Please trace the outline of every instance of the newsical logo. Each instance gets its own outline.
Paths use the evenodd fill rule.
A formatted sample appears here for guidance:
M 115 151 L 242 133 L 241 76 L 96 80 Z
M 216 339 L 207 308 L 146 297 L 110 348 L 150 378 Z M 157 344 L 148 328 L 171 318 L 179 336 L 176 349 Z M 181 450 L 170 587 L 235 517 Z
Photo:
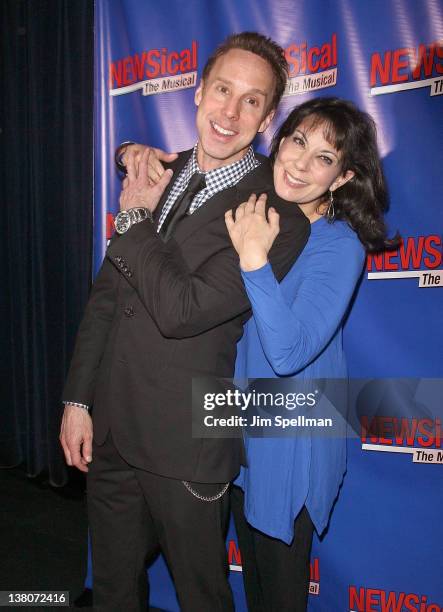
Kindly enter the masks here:
M 413 89 L 430 87 L 430 96 L 438 96 L 443 94 L 443 41 L 439 40 L 429 43 L 422 43 L 415 47 L 405 47 L 379 52 L 375 52 L 371 55 L 370 72 L 370 92 L 371 96 L 386 94 Z
M 367 280 L 380 280 L 418 278 L 418 288 L 430 288 L 443 287 L 443 273 L 442 262 L 443 258 L 442 235 L 432 234 L 427 235 L 404 238 L 398 250 L 388 251 L 378 254 L 369 254 L 367 260 Z
M 360 586 L 350 585 L 348 591 L 349 612 L 443 612 L 443 608 L 439 604 L 431 602 L 429 597 L 423 594 L 394 591 L 389 591 L 378 588 L 371 588 Z
M 442 441 L 443 433 L 441 420 L 437 418 L 412 418 L 387 415 L 379 415 L 371 417 L 367 415 L 361 415 L 361 441 L 363 450 L 411 454 L 414 463 L 437 463 L 443 465 L 443 456 Z
M 292 43 L 285 48 L 285 56 L 289 66 L 289 76 L 284 94 L 284 96 L 290 96 L 303 94 L 320 89 L 335 86 L 337 81 L 337 34 L 333 33 L 330 39 L 314 45 L 308 45 L 307 41 L 299 43 Z
M 317 596 L 320 594 L 320 565 L 319 558 L 317 557 L 310 560 L 310 580 L 308 590 L 309 594 Z
M 228 541 L 228 559 L 229 567 L 231 571 L 242 572 L 242 566 L 241 553 L 237 543 L 233 538 Z
M 198 44 L 196 40 L 192 40 L 190 46 L 179 50 L 173 50 L 166 48 L 156 48 L 141 51 L 132 55 L 112 61 L 109 66 L 109 95 L 116 96 L 128 94 L 140 90 L 144 96 L 166 93 L 188 88 L 195 87 L 197 82 Z
M 443 465 L 443 417 L 441 407 L 441 399 L 443 391 L 443 379 L 379 379 L 368 383 L 360 390 L 356 405 L 362 450 L 411 455 L 414 463 Z

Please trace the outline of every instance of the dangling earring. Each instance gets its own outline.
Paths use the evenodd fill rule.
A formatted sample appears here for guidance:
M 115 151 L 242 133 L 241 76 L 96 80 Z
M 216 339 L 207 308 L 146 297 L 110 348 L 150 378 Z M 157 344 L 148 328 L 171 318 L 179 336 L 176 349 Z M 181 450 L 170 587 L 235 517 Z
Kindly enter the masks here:
M 333 220 L 335 216 L 334 202 L 333 197 L 333 193 L 330 189 L 329 192 L 329 204 L 328 208 L 326 212 L 326 216 L 328 219 Z

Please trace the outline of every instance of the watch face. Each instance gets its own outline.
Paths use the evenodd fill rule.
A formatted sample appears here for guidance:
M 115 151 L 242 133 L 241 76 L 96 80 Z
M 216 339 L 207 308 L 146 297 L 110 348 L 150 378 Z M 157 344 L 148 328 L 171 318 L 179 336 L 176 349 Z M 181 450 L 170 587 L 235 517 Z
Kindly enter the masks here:
M 116 216 L 115 221 L 115 228 L 117 232 L 117 233 L 121 234 L 127 231 L 129 228 L 131 224 L 130 218 L 129 214 L 125 211 L 122 211 Z

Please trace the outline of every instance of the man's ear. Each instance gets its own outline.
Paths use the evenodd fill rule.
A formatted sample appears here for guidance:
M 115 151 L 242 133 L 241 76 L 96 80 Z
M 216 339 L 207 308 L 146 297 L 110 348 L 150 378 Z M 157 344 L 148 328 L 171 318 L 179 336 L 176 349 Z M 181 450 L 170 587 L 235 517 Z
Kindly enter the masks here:
M 199 84 L 196 90 L 195 89 L 194 99 L 195 105 L 198 107 L 200 104 L 202 97 L 204 84 L 203 79 L 201 79 Z
M 338 176 L 335 180 L 331 185 L 329 189 L 333 192 L 334 191 L 345 184 L 355 176 L 355 173 L 351 170 L 349 170 L 343 175 Z
M 265 131 L 269 126 L 275 114 L 276 109 L 272 109 L 266 116 L 261 123 L 258 130 L 258 133 L 261 133 Z

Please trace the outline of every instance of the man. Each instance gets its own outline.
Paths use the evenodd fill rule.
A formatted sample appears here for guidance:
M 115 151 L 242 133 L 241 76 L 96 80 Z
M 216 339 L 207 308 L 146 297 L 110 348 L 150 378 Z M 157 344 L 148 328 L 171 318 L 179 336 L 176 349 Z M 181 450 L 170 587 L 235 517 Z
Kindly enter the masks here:
M 232 596 L 227 579 L 227 562 L 224 541 L 228 516 L 227 484 L 238 472 L 244 454 L 237 439 L 192 439 L 191 424 L 192 377 L 204 376 L 232 377 L 236 345 L 250 311 L 239 272 L 238 261 L 225 228 L 224 212 L 247 199 L 251 193 L 268 193 L 269 201 L 281 215 L 281 231 L 269 257 L 276 273 L 281 279 L 305 244 L 310 229 L 299 209 L 278 199 L 272 188 L 272 173 L 266 159 L 255 155 L 250 145 L 257 132 L 267 129 L 285 86 L 287 73 L 281 47 L 257 33 L 243 33 L 228 38 L 207 62 L 196 94 L 198 143 L 193 150 L 180 154 L 156 186 L 150 186 L 146 171 L 150 152 L 144 151 L 138 171 L 129 157 L 125 185 L 120 198 L 121 212 L 115 220 L 120 235 L 112 240 L 92 291 L 79 332 L 63 398 L 66 405 L 60 438 L 69 464 L 88 471 L 88 503 L 93 555 L 94 599 L 97 610 L 144 610 L 147 602 L 145 563 L 160 547 L 172 572 L 182 611 L 233 610 Z M 94 445 L 91 449 L 92 423 L 87 408 L 93 406 Z M 167 191 L 161 193 L 173 175 Z

